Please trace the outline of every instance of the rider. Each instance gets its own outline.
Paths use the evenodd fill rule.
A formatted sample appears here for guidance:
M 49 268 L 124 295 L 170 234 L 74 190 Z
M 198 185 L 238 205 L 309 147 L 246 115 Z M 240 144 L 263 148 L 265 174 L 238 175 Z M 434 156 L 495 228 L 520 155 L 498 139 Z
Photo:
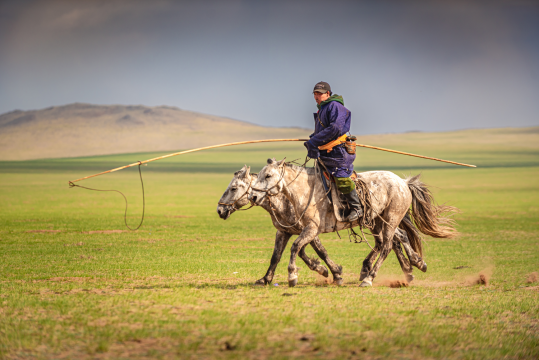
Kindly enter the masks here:
M 344 221 L 353 222 L 363 215 L 363 210 L 354 183 L 350 178 L 353 173 L 353 163 L 356 156 L 347 152 L 344 145 L 346 138 L 346 133 L 349 132 L 351 123 L 351 114 L 349 110 L 344 107 L 343 97 L 332 93 L 330 85 L 326 82 L 321 81 L 316 84 L 313 90 L 314 98 L 317 104 L 318 112 L 314 113 L 315 129 L 314 133 L 310 135 L 310 140 L 304 143 L 305 146 L 308 150 L 308 157 L 315 159 L 320 158 L 333 177 L 339 191 L 343 194 L 347 201 L 351 210 L 350 214 Z

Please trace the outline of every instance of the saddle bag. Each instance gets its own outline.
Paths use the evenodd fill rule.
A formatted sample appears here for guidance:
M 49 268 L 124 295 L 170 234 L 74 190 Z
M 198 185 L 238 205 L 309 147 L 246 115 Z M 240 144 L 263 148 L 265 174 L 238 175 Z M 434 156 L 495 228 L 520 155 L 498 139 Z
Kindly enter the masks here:
M 353 135 L 350 135 L 346 137 L 345 148 L 348 154 L 356 154 L 356 143 L 357 137 Z

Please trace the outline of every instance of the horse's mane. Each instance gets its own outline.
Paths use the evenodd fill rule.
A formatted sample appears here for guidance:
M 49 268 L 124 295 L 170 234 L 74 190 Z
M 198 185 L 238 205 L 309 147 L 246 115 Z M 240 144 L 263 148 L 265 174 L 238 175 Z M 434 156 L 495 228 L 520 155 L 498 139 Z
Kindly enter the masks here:
M 285 162 L 285 165 L 290 168 L 296 171 L 304 171 L 309 175 L 313 175 L 315 172 L 314 167 L 305 167 L 299 166 L 295 164 L 287 162 Z

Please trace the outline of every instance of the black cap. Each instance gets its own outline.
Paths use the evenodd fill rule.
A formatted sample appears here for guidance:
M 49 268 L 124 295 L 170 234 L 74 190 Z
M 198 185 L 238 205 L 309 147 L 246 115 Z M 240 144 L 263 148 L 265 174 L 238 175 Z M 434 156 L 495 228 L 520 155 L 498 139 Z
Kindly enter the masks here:
M 329 91 L 331 94 L 331 89 L 330 85 L 326 82 L 320 81 L 315 86 L 313 90 L 313 92 L 325 93 Z

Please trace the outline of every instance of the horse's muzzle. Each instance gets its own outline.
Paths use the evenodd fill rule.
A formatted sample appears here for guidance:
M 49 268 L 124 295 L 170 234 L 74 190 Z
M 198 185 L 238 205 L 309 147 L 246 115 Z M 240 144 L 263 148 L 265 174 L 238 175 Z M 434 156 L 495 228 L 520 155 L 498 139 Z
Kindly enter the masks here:
M 260 205 L 263 200 L 265 194 L 261 192 L 255 191 L 253 191 L 248 197 L 248 199 L 256 205 Z
M 217 208 L 217 212 L 220 218 L 224 220 L 226 220 L 229 218 L 233 211 L 231 211 L 230 207 L 221 205 L 220 204 Z

